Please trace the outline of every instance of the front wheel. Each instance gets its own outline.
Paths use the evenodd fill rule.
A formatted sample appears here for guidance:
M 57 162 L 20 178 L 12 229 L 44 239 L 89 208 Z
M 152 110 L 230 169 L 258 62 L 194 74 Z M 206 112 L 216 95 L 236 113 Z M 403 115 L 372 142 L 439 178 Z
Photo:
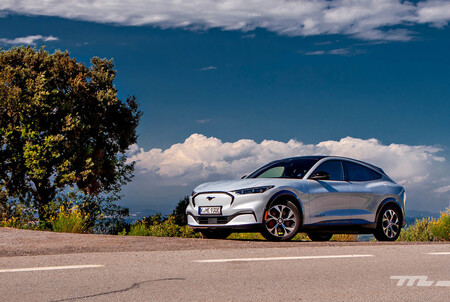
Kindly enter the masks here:
M 306 234 L 308 235 L 308 237 L 313 241 L 328 241 L 332 238 L 333 234 L 325 233 L 318 233 L 310 232 Z
M 210 239 L 226 239 L 231 233 L 231 231 L 227 230 L 202 230 L 201 233 L 205 238 Z
M 300 214 L 297 208 L 291 201 L 285 200 L 277 200 L 271 204 L 264 217 L 264 223 L 262 228 L 261 233 L 267 240 L 272 241 L 287 241 L 293 238 L 296 234 L 299 228 L 301 223 L 301 219 Z
M 391 205 L 387 205 L 381 210 L 374 235 L 378 241 L 395 241 L 399 237 L 401 229 L 401 217 L 399 212 L 397 208 Z

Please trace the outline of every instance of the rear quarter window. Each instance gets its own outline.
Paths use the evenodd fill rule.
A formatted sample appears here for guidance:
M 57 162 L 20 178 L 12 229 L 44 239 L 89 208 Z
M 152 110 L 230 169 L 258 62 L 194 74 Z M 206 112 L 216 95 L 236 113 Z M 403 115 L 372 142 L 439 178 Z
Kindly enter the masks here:
M 344 162 L 344 166 L 346 171 L 348 181 L 368 181 L 375 180 L 381 178 L 381 174 L 378 173 L 371 169 L 355 163 L 348 162 Z

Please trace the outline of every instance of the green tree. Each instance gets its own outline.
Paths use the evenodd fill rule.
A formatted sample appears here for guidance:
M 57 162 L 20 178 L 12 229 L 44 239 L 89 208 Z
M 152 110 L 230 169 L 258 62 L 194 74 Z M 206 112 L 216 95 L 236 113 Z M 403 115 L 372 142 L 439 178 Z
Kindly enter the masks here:
M 10 200 L 37 210 L 41 221 L 48 218 L 48 205 L 61 192 L 69 186 L 91 196 L 119 190 L 121 186 L 131 180 L 134 164 L 126 162 L 125 150 L 136 141 L 136 129 L 141 115 L 135 97 L 129 97 L 124 100 L 119 99 L 113 82 L 116 74 L 112 60 L 92 58 L 90 68 L 78 62 L 66 52 L 55 51 L 52 55 L 42 48 L 38 50 L 30 47 L 20 47 L 0 51 L 0 187 Z
M 187 224 L 187 220 L 186 209 L 189 204 L 189 196 L 186 196 L 182 199 L 180 199 L 176 207 L 173 211 L 173 213 L 172 213 L 175 218 L 175 223 L 180 226 L 188 225 Z

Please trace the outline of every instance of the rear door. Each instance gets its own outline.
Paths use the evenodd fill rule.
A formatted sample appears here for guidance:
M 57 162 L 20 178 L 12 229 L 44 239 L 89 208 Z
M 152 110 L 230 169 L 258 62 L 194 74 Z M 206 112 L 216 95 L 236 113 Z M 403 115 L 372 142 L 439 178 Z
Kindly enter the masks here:
M 385 194 L 387 189 L 382 179 L 382 175 L 372 169 L 356 163 L 347 161 L 343 161 L 344 169 L 352 194 L 351 195 L 351 203 L 352 223 L 357 224 L 362 224 L 374 222 L 377 209 Z
M 344 179 L 344 175 L 342 161 L 338 160 L 327 160 L 314 170 L 311 176 L 318 172 L 327 172 L 330 176 L 328 180 L 308 180 L 310 196 L 310 223 L 315 224 L 349 224 L 351 216 L 351 205 L 350 201 L 351 197 L 350 185 Z

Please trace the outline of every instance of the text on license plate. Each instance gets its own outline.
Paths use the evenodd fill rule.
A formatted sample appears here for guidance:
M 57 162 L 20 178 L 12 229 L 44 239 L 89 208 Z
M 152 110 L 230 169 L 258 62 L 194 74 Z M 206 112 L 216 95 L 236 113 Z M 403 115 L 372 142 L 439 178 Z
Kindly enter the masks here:
M 199 207 L 199 214 L 202 215 L 221 215 L 221 211 L 222 207 L 220 206 L 212 206 L 208 207 Z

